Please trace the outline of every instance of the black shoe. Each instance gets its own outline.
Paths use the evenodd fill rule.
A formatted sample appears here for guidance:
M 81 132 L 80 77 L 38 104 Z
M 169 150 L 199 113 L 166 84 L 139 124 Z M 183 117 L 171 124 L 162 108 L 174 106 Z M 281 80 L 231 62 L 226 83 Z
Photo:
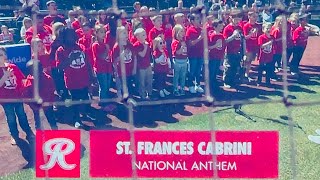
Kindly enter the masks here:
M 26 140 L 30 143 L 34 142 L 35 138 L 35 136 L 33 132 L 29 133 L 28 133 L 26 137 Z

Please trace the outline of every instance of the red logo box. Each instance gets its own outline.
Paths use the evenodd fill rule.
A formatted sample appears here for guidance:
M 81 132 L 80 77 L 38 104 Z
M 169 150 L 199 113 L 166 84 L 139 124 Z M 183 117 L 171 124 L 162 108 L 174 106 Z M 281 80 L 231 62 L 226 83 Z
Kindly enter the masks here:
M 80 158 L 81 154 L 80 134 L 80 130 L 71 130 L 43 131 L 37 130 L 36 135 L 36 177 L 39 178 L 47 177 L 52 178 L 80 178 Z
M 278 178 L 279 140 L 279 136 L 278 132 L 272 131 L 217 131 L 215 134 L 216 141 L 213 143 L 211 139 L 213 134 L 209 131 L 138 131 L 134 132 L 134 138 L 130 139 L 130 133 L 127 131 L 90 131 L 90 177 L 109 177 L 128 178 L 134 175 L 140 178 L 211 178 L 215 177 L 224 178 Z M 136 172 L 131 169 L 135 166 Z M 133 157 L 136 161 L 132 164 Z M 214 154 L 216 158 L 213 160 Z

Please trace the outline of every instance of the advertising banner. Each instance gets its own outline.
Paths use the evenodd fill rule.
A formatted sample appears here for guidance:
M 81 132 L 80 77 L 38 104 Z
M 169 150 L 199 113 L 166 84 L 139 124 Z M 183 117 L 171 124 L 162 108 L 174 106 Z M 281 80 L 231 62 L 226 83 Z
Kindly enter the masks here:
M 129 131 L 90 131 L 90 177 L 112 177 L 127 178 L 132 177 L 134 171 L 131 169 L 135 168 L 137 177 L 144 178 L 209 178 L 213 177 L 226 178 L 278 178 L 279 134 L 274 131 L 218 131 L 214 134 L 216 141 L 212 142 L 212 133 L 209 131 L 136 131 L 131 138 Z M 217 171 L 216 175 L 212 174 Z

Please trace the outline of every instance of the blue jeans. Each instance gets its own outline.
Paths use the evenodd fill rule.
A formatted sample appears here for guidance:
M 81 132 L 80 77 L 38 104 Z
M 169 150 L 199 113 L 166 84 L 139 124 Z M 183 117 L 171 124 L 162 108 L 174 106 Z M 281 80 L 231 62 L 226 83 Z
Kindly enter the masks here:
M 190 75 L 189 86 L 199 86 L 200 84 L 200 77 L 202 72 L 203 62 L 204 64 L 203 58 L 189 58 L 190 68 Z
M 111 82 L 111 78 L 112 78 L 111 74 L 105 73 L 97 73 L 97 77 L 99 84 L 99 96 L 100 100 L 105 99 L 107 99 L 109 96 L 109 90 Z
M 186 77 L 188 66 L 188 60 L 186 59 L 175 59 L 174 62 L 174 72 L 173 83 L 174 91 L 177 91 L 179 89 L 179 85 L 182 90 L 184 90 Z
M 51 106 L 43 108 L 44 113 L 50 125 L 51 129 L 57 129 L 57 126 L 56 121 L 54 115 L 53 106 Z M 36 108 L 31 108 L 33 112 L 34 116 L 35 123 L 35 127 L 38 131 L 38 129 L 43 129 L 41 124 L 40 111 L 42 109 Z
M 17 126 L 16 115 L 18 118 L 18 119 L 21 129 L 28 135 L 33 134 L 33 133 L 29 125 L 28 121 L 23 105 L 23 103 L 6 103 L 2 104 L 6 116 L 7 122 L 11 136 L 15 137 L 19 137 L 19 132 Z

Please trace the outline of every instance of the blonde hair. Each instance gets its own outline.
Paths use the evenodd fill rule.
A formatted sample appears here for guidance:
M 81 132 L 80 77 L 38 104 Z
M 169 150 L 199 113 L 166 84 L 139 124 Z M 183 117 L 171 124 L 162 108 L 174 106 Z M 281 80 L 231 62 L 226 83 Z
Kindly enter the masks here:
M 272 27 L 272 23 L 270 23 L 266 22 L 265 24 L 264 22 L 262 26 L 263 32 L 266 32 L 265 30 L 267 29 L 265 28 L 271 28 Z
M 162 20 L 162 15 L 155 15 L 157 16 L 152 16 L 150 19 L 154 22 L 156 19 L 161 18 Z
M 178 24 L 174 26 L 173 31 L 173 38 L 175 39 L 179 39 L 177 37 L 180 32 L 185 29 L 182 25 Z
M 34 37 L 31 41 L 31 47 L 32 51 L 35 51 L 35 49 L 38 49 L 38 45 L 39 43 L 43 43 L 41 39 L 37 37 L 35 39 Z
M 124 32 L 128 33 L 127 29 L 123 26 L 119 26 L 118 28 L 117 26 L 116 35 L 116 41 L 119 42 L 119 36 L 121 32 L 126 31 Z
M 152 43 L 153 45 L 153 51 L 155 51 L 158 47 L 160 42 L 164 40 L 162 38 L 158 36 L 158 37 L 155 38 Z
M 59 30 L 64 27 L 64 24 L 60 22 L 57 22 L 53 24 L 52 27 L 52 31 L 54 36 L 57 37 L 59 34 Z
M 276 17 L 275 21 L 273 26 L 277 28 L 280 28 L 280 23 L 282 23 L 283 15 L 280 15 Z
M 136 36 L 144 32 L 147 32 L 142 28 L 137 28 L 134 32 L 134 36 Z

